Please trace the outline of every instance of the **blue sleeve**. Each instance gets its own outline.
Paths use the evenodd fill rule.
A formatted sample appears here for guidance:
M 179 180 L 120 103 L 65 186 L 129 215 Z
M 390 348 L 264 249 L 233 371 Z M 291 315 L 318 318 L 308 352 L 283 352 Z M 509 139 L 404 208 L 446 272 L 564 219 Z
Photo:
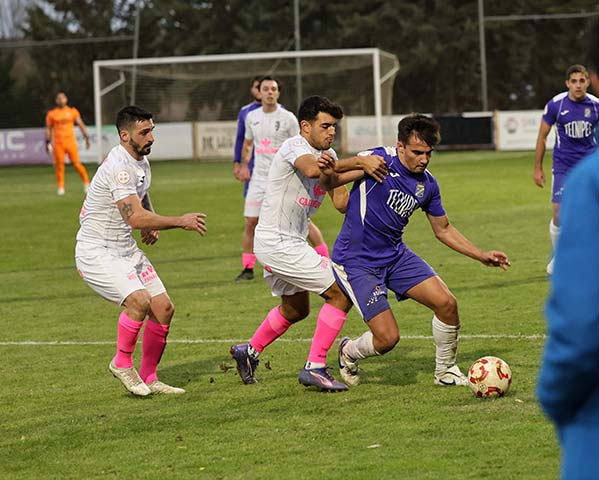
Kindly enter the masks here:
M 247 109 L 243 108 L 239 112 L 237 120 L 237 131 L 235 144 L 234 149 L 234 162 L 239 163 L 241 162 L 241 156 L 245 135 L 245 119 L 247 115 Z
M 558 104 L 554 101 L 550 100 L 546 105 L 543 113 L 542 120 L 549 125 L 553 125 L 556 121 L 558 108 L 557 107 Z
M 443 207 L 441 198 L 440 189 L 436 179 L 432 178 L 430 182 L 431 189 L 431 193 L 429 197 L 427 202 L 422 206 L 422 210 L 427 213 L 435 217 L 438 217 L 446 215 L 446 212 Z
M 548 323 L 548 338 L 544 350 L 537 388 L 538 398 L 545 412 L 557 423 L 567 422 L 575 416 L 583 404 L 597 387 L 599 380 L 599 186 L 599 154 L 595 153 L 577 166 L 571 173 L 567 181 L 560 213 L 562 226 L 555 255 L 554 272 L 551 279 L 551 292 L 545 310 Z

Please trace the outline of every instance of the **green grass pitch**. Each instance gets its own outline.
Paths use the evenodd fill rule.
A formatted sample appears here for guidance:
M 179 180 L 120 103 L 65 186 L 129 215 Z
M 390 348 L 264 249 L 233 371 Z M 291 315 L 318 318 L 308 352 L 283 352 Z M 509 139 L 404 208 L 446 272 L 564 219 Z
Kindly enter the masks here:
M 424 215 L 417 211 L 407 229 L 405 243 L 431 263 L 458 298 L 462 321 L 459 363 L 463 370 L 483 354 L 501 356 L 511 365 L 514 379 L 509 395 L 495 400 L 478 400 L 466 388 L 442 388 L 433 386 L 434 348 L 431 336 L 431 312 L 414 302 L 392 303 L 403 338 L 392 353 L 363 362 L 363 384 L 343 394 L 320 394 L 297 384 L 297 375 L 306 358 L 321 298 L 312 296 L 312 314 L 264 352 L 256 385 L 242 385 L 227 352 L 232 341 L 246 340 L 277 301 L 260 278 L 239 285 L 232 282 L 240 270 L 241 237 L 243 227 L 241 186 L 233 180 L 230 163 L 153 162 L 152 200 L 158 212 L 167 215 L 199 210 L 208 214 L 208 236 L 182 231 L 164 231 L 157 245 L 144 248 L 157 269 L 177 308 L 159 375 L 162 380 L 188 389 L 183 397 L 134 398 L 106 371 L 113 352 L 119 308 L 96 296 L 77 275 L 73 258 L 79 211 L 83 197 L 80 180 L 68 166 L 65 197 L 56 196 L 52 167 L 3 168 L 0 172 L 1 261 L 0 266 L 0 352 L 2 359 L 0 402 L 0 479 L 158 478 L 163 479 L 399 479 L 556 479 L 560 454 L 552 425 L 541 415 L 534 393 L 545 328 L 542 311 L 548 288 L 545 267 L 549 253 L 548 224 L 551 212 L 549 186 L 541 191 L 532 182 L 533 155 L 529 152 L 442 152 L 434 155 L 430 169 L 440 182 L 444 203 L 453 224 L 482 248 L 505 250 L 513 263 L 509 272 L 489 268 L 458 254 L 436 241 Z M 332 247 L 343 218 L 326 202 L 314 218 Z M 342 333 L 355 336 L 365 329 L 357 314 L 351 311 Z M 336 366 L 336 343 L 329 355 L 329 363 Z

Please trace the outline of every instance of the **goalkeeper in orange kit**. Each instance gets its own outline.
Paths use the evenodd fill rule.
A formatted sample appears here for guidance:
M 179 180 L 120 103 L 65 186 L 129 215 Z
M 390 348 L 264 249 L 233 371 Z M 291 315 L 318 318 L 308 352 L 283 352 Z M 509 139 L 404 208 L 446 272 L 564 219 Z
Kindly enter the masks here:
M 87 192 L 89 185 L 89 178 L 86 169 L 80 162 L 74 126 L 77 123 L 85 139 L 86 146 L 89 150 L 90 143 L 88 134 L 79 112 L 76 108 L 67 105 L 68 99 L 66 95 L 63 91 L 59 91 L 55 97 L 55 101 L 56 107 L 49 111 L 46 116 L 46 129 L 45 133 L 46 139 L 46 148 L 48 152 L 53 154 L 53 160 L 55 168 L 57 184 L 57 195 L 64 195 L 65 191 L 64 186 L 65 155 L 68 154 L 71 163 L 80 176 L 84 184 L 84 191 Z

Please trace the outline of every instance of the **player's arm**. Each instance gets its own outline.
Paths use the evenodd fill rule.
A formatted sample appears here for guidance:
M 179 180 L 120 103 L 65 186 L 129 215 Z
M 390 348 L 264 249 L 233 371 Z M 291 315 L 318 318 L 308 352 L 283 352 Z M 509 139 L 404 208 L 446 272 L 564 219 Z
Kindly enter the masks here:
M 46 125 L 45 130 L 45 139 L 46 149 L 47 153 L 51 153 L 51 149 L 52 137 L 53 129 L 51 125 Z
M 86 144 L 86 149 L 89 149 L 90 145 L 90 139 L 84 123 L 82 119 L 80 117 L 75 120 L 75 122 L 81 131 L 84 137 Z
M 203 236 L 206 231 L 205 221 L 206 215 L 202 213 L 187 213 L 181 216 L 163 216 L 145 209 L 137 195 L 130 195 L 116 202 L 118 208 L 125 222 L 134 229 L 161 230 L 176 228 L 197 232 Z
M 238 115 L 237 124 L 237 131 L 234 149 L 233 170 L 234 177 L 239 180 L 238 175 L 241 164 L 242 158 L 242 151 L 243 143 L 245 136 L 245 119 L 243 115 L 243 110 L 241 110 Z
M 366 174 L 370 175 L 379 183 L 383 181 L 388 172 L 386 163 L 383 157 L 376 155 L 360 155 L 353 157 L 336 161 L 329 153 L 323 152 L 321 156 L 317 161 L 321 172 L 320 181 L 321 186 L 326 190 L 330 190 L 362 178 Z
M 252 139 L 245 138 L 243 143 L 241 157 L 242 158 L 240 167 L 238 172 L 237 179 L 244 182 L 250 180 L 251 175 L 249 168 L 249 164 L 253 151 L 254 144 Z
M 141 237 L 142 243 L 149 245 L 153 245 L 158 241 L 160 232 L 157 230 L 142 228 L 141 231 Z M 155 212 L 153 205 L 150 198 L 149 193 L 145 193 L 147 194 L 141 199 L 141 203 L 144 209 L 151 212 Z
M 543 120 L 541 120 L 541 124 L 539 130 L 536 143 L 535 154 L 535 162 L 533 174 L 533 180 L 537 186 L 542 188 L 546 181 L 542 165 L 546 147 L 546 143 L 547 137 L 552 127 Z
M 331 198 L 334 206 L 340 213 L 345 214 L 346 212 L 349 199 L 349 192 L 345 186 L 341 186 L 328 191 L 329 195 Z
M 479 261 L 488 266 L 495 266 L 506 270 L 510 265 L 507 255 L 503 252 L 494 250 L 488 251 L 483 251 L 462 235 L 449 221 L 447 215 L 440 216 L 426 215 L 431 225 L 433 231 L 437 239 L 452 249 L 462 254 Z

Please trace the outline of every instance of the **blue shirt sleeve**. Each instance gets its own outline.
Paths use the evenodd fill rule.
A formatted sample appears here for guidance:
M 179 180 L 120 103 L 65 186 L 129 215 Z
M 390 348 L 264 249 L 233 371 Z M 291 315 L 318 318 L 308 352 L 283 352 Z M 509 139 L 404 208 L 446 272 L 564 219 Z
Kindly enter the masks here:
M 599 232 L 599 153 L 595 153 L 575 167 L 567 180 L 560 215 L 562 225 L 555 255 L 554 272 L 551 279 L 551 292 L 545 310 L 548 323 L 548 338 L 544 350 L 542 364 L 537 387 L 538 398 L 545 412 L 558 424 L 571 420 L 598 385 L 599 379 L 599 256 L 598 252 Z
M 235 144 L 234 149 L 234 163 L 241 163 L 241 156 L 245 135 L 245 119 L 247 115 L 247 109 L 243 108 L 239 112 L 237 120 L 237 131 Z
M 542 120 L 549 125 L 553 125 L 556 121 L 557 117 L 558 105 L 552 98 L 546 105 L 543 113 Z

